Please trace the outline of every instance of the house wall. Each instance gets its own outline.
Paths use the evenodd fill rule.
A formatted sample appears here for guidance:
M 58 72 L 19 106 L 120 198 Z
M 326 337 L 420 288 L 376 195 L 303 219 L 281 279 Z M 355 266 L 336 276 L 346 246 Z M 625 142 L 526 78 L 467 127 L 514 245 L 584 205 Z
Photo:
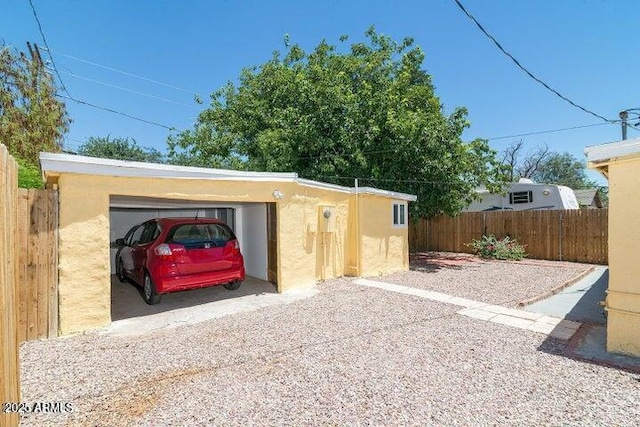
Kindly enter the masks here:
M 60 334 L 64 335 L 110 324 L 110 263 L 109 206 L 110 196 L 133 196 L 196 201 L 214 201 L 228 204 L 236 202 L 278 202 L 278 290 L 282 292 L 301 287 L 313 285 L 315 281 L 359 273 L 357 262 L 361 259 L 360 272 L 365 275 L 383 274 L 408 268 L 408 249 L 407 228 L 395 229 L 391 226 L 391 198 L 360 195 L 361 247 L 358 248 L 355 195 L 288 182 L 222 181 L 216 180 L 122 177 L 63 173 L 57 180 L 60 195 L 59 272 Z M 331 210 L 330 221 L 326 224 L 321 214 L 324 208 Z M 276 189 L 285 194 L 281 199 L 276 201 L 272 193 Z
M 610 163 L 608 167 L 609 177 L 609 286 L 607 296 L 608 319 L 607 324 L 607 351 L 640 356 L 640 262 L 640 207 L 640 199 L 638 199 L 638 184 L 640 180 L 640 158 L 626 160 Z
M 359 195 L 359 201 L 361 245 L 360 262 L 360 276 L 379 276 L 405 270 L 409 268 L 408 229 L 407 224 L 403 227 L 393 227 L 392 207 L 393 199 L 371 195 Z

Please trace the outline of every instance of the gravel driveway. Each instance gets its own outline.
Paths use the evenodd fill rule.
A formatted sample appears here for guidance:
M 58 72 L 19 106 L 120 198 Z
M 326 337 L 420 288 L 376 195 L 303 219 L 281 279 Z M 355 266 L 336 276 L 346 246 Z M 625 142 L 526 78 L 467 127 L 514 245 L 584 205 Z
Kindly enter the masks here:
M 411 254 L 411 270 L 386 276 L 381 280 L 391 283 L 431 290 L 487 303 L 515 307 L 518 302 L 541 295 L 559 285 L 589 270 L 593 266 L 585 264 L 531 260 L 525 260 L 518 262 L 494 261 L 486 261 L 468 254 L 442 253 L 432 252 Z
M 77 426 L 275 425 L 636 425 L 640 415 L 640 375 L 562 357 L 565 344 L 543 335 L 454 314 L 459 307 L 401 294 L 354 285 L 348 278 L 320 283 L 318 295 L 308 299 L 220 318 L 204 323 L 125 338 L 91 334 L 61 339 L 26 343 L 21 346 L 22 401 L 27 402 L 50 401 L 73 403 L 75 411 L 70 414 L 32 414 L 22 419 L 24 426 L 69 425 Z

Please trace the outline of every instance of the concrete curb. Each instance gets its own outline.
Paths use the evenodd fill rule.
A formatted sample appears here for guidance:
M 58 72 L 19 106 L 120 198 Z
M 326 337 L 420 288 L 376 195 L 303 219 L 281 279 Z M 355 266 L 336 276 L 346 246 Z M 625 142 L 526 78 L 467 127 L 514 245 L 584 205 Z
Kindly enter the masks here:
M 542 300 L 550 297 L 560 292 L 566 288 L 576 283 L 595 271 L 595 266 L 592 266 L 583 272 L 559 285 L 544 293 L 540 295 L 518 302 L 517 304 L 520 308 L 538 302 Z

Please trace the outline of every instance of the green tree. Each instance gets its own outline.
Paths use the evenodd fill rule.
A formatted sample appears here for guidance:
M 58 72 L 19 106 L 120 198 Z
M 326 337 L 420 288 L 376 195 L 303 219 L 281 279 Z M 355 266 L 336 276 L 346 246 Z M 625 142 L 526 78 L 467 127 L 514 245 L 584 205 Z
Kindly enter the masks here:
M 398 43 L 371 28 L 366 32 L 367 42 L 352 44 L 346 53 L 340 53 L 336 46 L 323 41 L 309 54 L 296 44 L 286 43 L 287 52 L 283 57 L 277 52 L 264 65 L 242 70 L 237 86 L 231 82 L 211 95 L 211 106 L 201 113 L 194 128 L 169 138 L 170 161 L 208 166 L 271 171 L 294 171 L 303 177 L 353 186 L 353 177 L 363 178 L 360 184 L 417 194 L 419 202 L 412 204 L 413 214 L 430 216 L 441 212 L 456 214 L 472 200 L 476 186 L 482 185 L 497 189 L 504 180 L 504 168 L 497 160 L 487 141 L 478 139 L 464 144 L 460 135 L 469 125 L 465 108 L 458 108 L 447 116 L 431 82 L 431 77 L 421 69 L 425 54 L 408 38 Z
M 536 182 L 561 185 L 576 189 L 592 188 L 598 185 L 595 182 L 587 178 L 586 171 L 586 163 L 577 159 L 577 158 L 569 153 L 565 152 L 563 153 L 551 153 L 542 161 L 535 172 L 532 177 Z
M 124 138 L 119 137 L 113 138 L 108 136 L 104 137 L 91 137 L 79 147 L 78 154 L 87 156 L 112 159 L 157 163 L 164 163 L 164 155 L 156 149 L 139 146 L 134 139 Z
M 42 186 L 39 170 L 39 151 L 60 152 L 63 135 L 67 132 L 70 123 L 65 104 L 55 98 L 56 86 L 52 76 L 47 72 L 38 54 L 31 60 L 23 53 L 2 44 L 0 48 L 0 140 L 20 164 L 19 175 L 19 186 Z

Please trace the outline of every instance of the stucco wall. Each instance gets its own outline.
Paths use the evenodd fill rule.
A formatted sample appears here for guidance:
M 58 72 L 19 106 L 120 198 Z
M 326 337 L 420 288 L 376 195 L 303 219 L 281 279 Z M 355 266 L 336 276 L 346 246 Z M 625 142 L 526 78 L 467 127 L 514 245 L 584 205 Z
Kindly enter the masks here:
M 347 241 L 347 231 L 350 194 L 329 191 L 294 185 L 290 188 L 293 195 L 289 197 L 285 196 L 279 205 L 278 217 L 280 273 L 282 291 L 302 286 L 308 286 L 320 280 L 343 276 L 345 272 Z M 335 226 L 332 232 L 321 231 L 320 211 L 322 206 L 327 206 L 335 217 Z
M 394 200 L 389 198 L 370 195 L 359 195 L 360 231 L 361 235 L 360 276 L 378 276 L 405 270 L 409 268 L 408 249 L 408 231 L 407 224 L 403 227 L 393 227 L 392 204 Z
M 241 202 L 276 202 L 278 206 L 278 284 L 279 292 L 310 285 L 319 280 L 358 274 L 358 260 L 362 276 L 384 274 L 408 268 L 407 228 L 391 228 L 391 198 L 360 195 L 361 247 L 358 251 L 355 195 L 347 193 L 311 187 L 297 183 L 273 181 L 266 182 L 226 181 L 195 179 L 161 179 L 73 174 L 62 174 L 58 180 L 60 199 L 60 222 L 59 245 L 60 269 L 60 333 L 64 335 L 106 325 L 110 322 L 110 314 L 109 201 L 111 195 L 132 196 L 185 200 L 214 201 L 226 203 Z M 322 208 L 331 210 L 331 231 L 323 229 Z M 276 189 L 285 194 L 281 199 L 276 201 L 272 193 Z
M 107 193 L 101 192 L 87 191 L 87 187 L 74 176 L 62 176 L 59 181 L 59 263 L 59 329 L 61 334 L 83 331 L 88 328 L 108 325 L 111 320 L 110 308 L 111 304 L 110 273 L 109 210 L 109 198 Z
M 609 286 L 607 297 L 608 322 L 607 329 L 607 350 L 640 356 L 640 200 L 638 196 L 638 185 L 640 181 L 640 157 L 614 162 L 608 165 L 609 181 Z

